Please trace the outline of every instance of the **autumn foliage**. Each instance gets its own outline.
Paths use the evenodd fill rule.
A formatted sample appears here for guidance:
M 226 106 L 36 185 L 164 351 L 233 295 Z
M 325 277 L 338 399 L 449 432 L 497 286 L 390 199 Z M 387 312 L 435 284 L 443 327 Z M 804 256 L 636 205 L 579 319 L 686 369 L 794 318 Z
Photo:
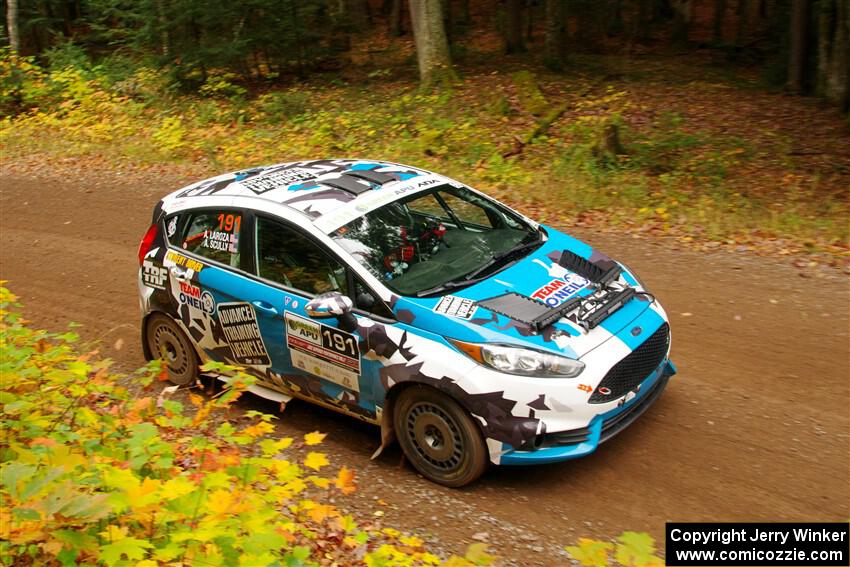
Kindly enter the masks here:
M 72 333 L 56 334 L 30 329 L 15 308 L 15 296 L 0 287 L 0 319 L 2 431 L 0 442 L 0 565 L 94 565 L 147 567 L 157 565 L 437 565 L 444 561 L 426 549 L 420 538 L 373 524 L 361 524 L 329 501 L 341 501 L 356 488 L 356 473 L 344 467 L 335 471 L 325 454 L 315 449 L 326 436 L 316 431 L 297 439 L 272 436 L 274 416 L 254 411 L 232 412 L 227 409 L 250 384 L 253 378 L 237 371 L 224 390 L 214 395 L 189 392 L 187 404 L 177 401 L 176 387 L 156 388 L 162 369 L 154 362 L 130 377 L 117 376 L 93 351 L 82 355 L 73 344 L 78 338 Z M 449 565 L 487 564 L 491 559 L 480 546 L 471 548 L 466 558 L 449 558 Z

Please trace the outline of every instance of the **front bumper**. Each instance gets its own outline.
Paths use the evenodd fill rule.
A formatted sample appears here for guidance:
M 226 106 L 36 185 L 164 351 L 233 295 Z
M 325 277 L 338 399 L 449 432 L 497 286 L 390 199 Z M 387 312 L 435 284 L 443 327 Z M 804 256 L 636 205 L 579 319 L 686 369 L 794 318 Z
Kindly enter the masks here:
M 594 417 L 586 428 L 547 435 L 575 441 L 528 451 L 512 449 L 501 455 L 499 464 L 510 465 L 541 464 L 558 462 L 585 456 L 595 451 L 599 444 L 611 438 L 626 428 L 643 414 L 660 396 L 670 379 L 677 371 L 671 360 L 667 359 L 641 383 L 638 394 L 621 406 Z

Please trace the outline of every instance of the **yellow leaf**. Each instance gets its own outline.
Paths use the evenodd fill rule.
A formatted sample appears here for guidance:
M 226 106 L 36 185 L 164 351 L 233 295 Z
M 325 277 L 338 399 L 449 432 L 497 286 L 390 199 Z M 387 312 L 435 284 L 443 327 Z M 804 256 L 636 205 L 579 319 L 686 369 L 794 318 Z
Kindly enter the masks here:
M 194 491 L 198 487 L 184 476 L 179 476 L 166 481 L 161 488 L 162 496 L 167 500 L 172 500 Z
M 309 452 L 304 462 L 304 466 L 317 470 L 329 464 L 329 462 L 325 454 L 316 452 Z
M 403 536 L 399 538 L 401 544 L 416 548 L 424 546 L 424 541 L 416 536 Z
M 351 515 L 348 515 L 337 518 L 337 523 L 340 529 L 346 532 L 350 532 L 354 531 L 357 527 L 356 523 Z
M 274 431 L 274 426 L 270 423 L 262 421 L 254 425 L 246 428 L 242 431 L 243 434 L 253 438 L 269 433 Z
M 306 478 L 316 486 L 323 489 L 327 489 L 330 485 L 330 479 L 321 477 L 314 475 L 312 475 Z
M 118 526 L 114 525 L 110 525 L 102 532 L 99 534 L 104 537 L 108 542 L 114 542 L 118 541 L 127 537 L 128 529 L 127 527 Z
M 320 504 L 309 510 L 308 514 L 311 519 L 317 523 L 320 523 L 329 517 L 339 515 L 339 513 L 334 506 L 326 504 Z
M 63 543 L 57 540 L 51 540 L 42 544 L 41 543 L 41 548 L 47 553 L 51 555 L 57 555 L 61 551 L 63 547 Z
M 231 514 L 236 515 L 251 510 L 253 507 L 250 498 L 250 494 L 240 493 L 236 493 L 225 489 L 216 491 L 210 495 L 207 501 L 207 508 L 215 514 Z
M 310 446 L 320 444 L 327 435 L 316 431 L 309 433 L 304 435 L 304 440 L 306 445 Z
M 161 484 L 161 480 L 146 477 L 139 485 L 127 488 L 126 491 L 130 503 L 133 508 L 140 508 L 158 500 L 156 493 Z
M 345 494 L 349 494 L 355 491 L 356 487 L 354 483 L 355 472 L 343 466 L 340 470 L 336 479 L 334 482 L 336 487 L 341 490 Z

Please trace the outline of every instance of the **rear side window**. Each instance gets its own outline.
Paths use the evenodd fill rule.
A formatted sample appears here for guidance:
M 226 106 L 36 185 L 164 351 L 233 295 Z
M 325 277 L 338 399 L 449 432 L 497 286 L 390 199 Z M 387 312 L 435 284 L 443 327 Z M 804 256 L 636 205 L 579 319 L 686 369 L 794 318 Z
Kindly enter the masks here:
M 184 217 L 179 214 L 175 214 L 166 218 L 165 223 L 165 231 L 168 242 L 173 245 L 178 246 L 181 244 L 179 241 L 181 237 L 179 230 L 181 226 L 181 219 Z
M 193 214 L 188 218 L 181 236 L 179 246 L 189 252 L 232 267 L 239 267 L 240 257 L 240 239 L 242 227 L 242 217 L 240 213 L 231 211 L 206 211 Z M 172 219 L 167 219 L 166 224 L 166 231 L 168 231 L 168 223 Z M 178 239 L 169 238 L 173 241 Z

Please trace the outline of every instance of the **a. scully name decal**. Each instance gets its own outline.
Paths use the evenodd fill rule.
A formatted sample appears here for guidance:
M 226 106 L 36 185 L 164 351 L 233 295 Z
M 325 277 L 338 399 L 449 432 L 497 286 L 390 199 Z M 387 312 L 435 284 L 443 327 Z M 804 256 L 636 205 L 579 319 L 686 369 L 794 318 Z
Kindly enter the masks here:
M 556 307 L 563 303 L 584 287 L 588 285 L 589 281 L 582 277 L 575 274 L 567 274 L 562 278 L 554 279 L 534 292 L 531 297 L 545 303 L 551 307 Z

